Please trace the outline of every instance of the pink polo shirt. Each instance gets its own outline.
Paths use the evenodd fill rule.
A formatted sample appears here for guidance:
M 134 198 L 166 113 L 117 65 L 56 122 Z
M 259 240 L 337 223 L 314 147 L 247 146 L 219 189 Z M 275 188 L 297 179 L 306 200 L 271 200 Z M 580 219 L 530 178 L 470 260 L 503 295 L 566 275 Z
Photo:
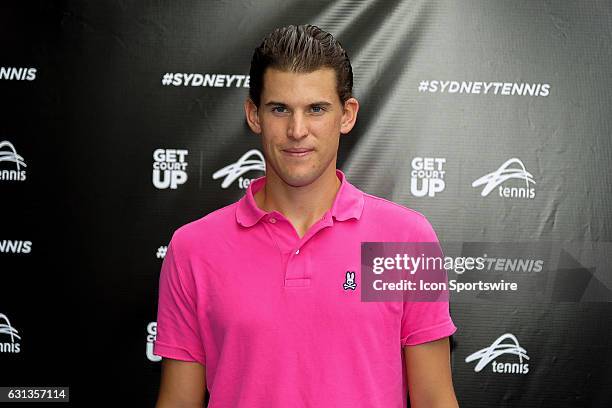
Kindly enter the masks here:
M 300 238 L 291 223 L 278 211 L 266 212 L 257 207 L 253 196 L 265 183 L 265 176 L 254 180 L 240 200 L 179 228 L 173 235 L 163 262 L 160 278 L 155 354 L 172 359 L 198 362 L 205 366 L 207 385 L 210 395 L 209 408 L 266 407 L 372 407 L 390 408 L 406 406 L 406 382 L 402 346 L 418 344 L 450 336 L 456 329 L 449 315 L 448 302 L 361 302 L 358 273 L 355 290 L 344 290 L 346 271 L 360 271 L 360 249 L 362 241 L 437 242 L 436 233 L 423 215 L 387 200 L 362 192 L 347 181 L 343 172 L 336 170 L 341 185 L 331 209 Z

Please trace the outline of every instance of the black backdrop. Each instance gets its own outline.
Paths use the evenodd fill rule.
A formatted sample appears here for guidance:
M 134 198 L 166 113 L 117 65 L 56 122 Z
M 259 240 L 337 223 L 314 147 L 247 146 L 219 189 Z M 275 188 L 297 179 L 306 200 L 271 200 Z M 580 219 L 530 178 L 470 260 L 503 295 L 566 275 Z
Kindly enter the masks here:
M 279 25 L 313 23 L 333 33 L 349 52 L 355 74 L 355 93 L 361 104 L 357 127 L 341 141 L 338 164 L 351 182 L 363 190 L 425 213 L 442 240 L 464 242 L 554 242 L 562 247 L 554 268 L 557 284 L 578 290 L 562 296 L 534 296 L 530 301 L 454 302 L 452 311 L 457 327 L 452 358 L 455 387 L 462 407 L 605 407 L 612 401 L 612 359 L 609 244 L 612 233 L 610 165 L 612 4 L 608 1 L 555 2 L 543 1 L 261 1 L 102 2 L 84 1 L 2 2 L 0 16 L 0 89 L 2 111 L 0 151 L 20 155 L 23 161 L 0 160 L 0 190 L 3 218 L 0 228 L 0 312 L 20 338 L 0 333 L 0 385 L 70 385 L 72 405 L 89 406 L 104 401 L 129 401 L 135 406 L 153 406 L 157 392 L 161 365 L 149 350 L 155 331 L 159 271 L 165 246 L 175 228 L 240 198 L 248 180 L 263 175 L 258 136 L 249 133 L 242 114 L 251 52 L 267 32 Z M 509 333 L 526 350 L 527 362 L 514 355 L 500 355 L 498 362 L 529 363 L 529 373 L 496 372 L 494 362 L 479 371 L 465 359 Z M 490 194 L 482 195 L 487 184 L 473 185 L 479 178 L 497 171 L 493 176 L 518 172 L 506 181 L 494 178 Z M 215 173 L 235 163 L 241 174 L 234 179 Z M 171 166 L 178 171 L 154 172 L 159 166 Z

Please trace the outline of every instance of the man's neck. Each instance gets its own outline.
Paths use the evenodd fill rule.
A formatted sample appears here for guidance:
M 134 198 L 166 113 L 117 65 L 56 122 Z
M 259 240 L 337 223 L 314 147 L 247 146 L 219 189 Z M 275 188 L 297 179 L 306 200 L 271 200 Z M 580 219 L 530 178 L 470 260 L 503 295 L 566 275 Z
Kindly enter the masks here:
M 335 165 L 327 170 L 316 180 L 309 185 L 298 187 L 291 186 L 282 181 L 275 173 L 266 174 L 266 183 L 254 196 L 257 206 L 266 212 L 277 211 L 284 215 L 293 225 L 301 238 L 313 224 L 320 220 L 323 216 L 332 206 L 341 183 L 336 174 Z

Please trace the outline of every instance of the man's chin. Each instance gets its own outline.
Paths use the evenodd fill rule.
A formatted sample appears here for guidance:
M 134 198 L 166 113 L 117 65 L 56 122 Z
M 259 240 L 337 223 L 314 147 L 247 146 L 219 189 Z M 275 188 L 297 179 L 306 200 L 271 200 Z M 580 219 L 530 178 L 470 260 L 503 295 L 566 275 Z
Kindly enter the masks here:
M 303 187 L 309 185 L 315 181 L 320 177 L 319 173 L 315 171 L 311 171 L 307 172 L 287 172 L 280 177 L 284 183 L 290 186 L 295 187 Z

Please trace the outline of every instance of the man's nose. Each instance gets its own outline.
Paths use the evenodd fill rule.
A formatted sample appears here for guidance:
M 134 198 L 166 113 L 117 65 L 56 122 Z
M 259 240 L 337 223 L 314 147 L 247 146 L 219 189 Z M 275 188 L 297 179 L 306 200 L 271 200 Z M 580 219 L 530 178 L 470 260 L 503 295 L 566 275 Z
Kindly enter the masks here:
M 288 133 L 288 137 L 296 139 L 302 138 L 308 135 L 307 121 L 303 114 L 299 113 L 295 113 L 291 116 L 291 120 L 289 124 Z

